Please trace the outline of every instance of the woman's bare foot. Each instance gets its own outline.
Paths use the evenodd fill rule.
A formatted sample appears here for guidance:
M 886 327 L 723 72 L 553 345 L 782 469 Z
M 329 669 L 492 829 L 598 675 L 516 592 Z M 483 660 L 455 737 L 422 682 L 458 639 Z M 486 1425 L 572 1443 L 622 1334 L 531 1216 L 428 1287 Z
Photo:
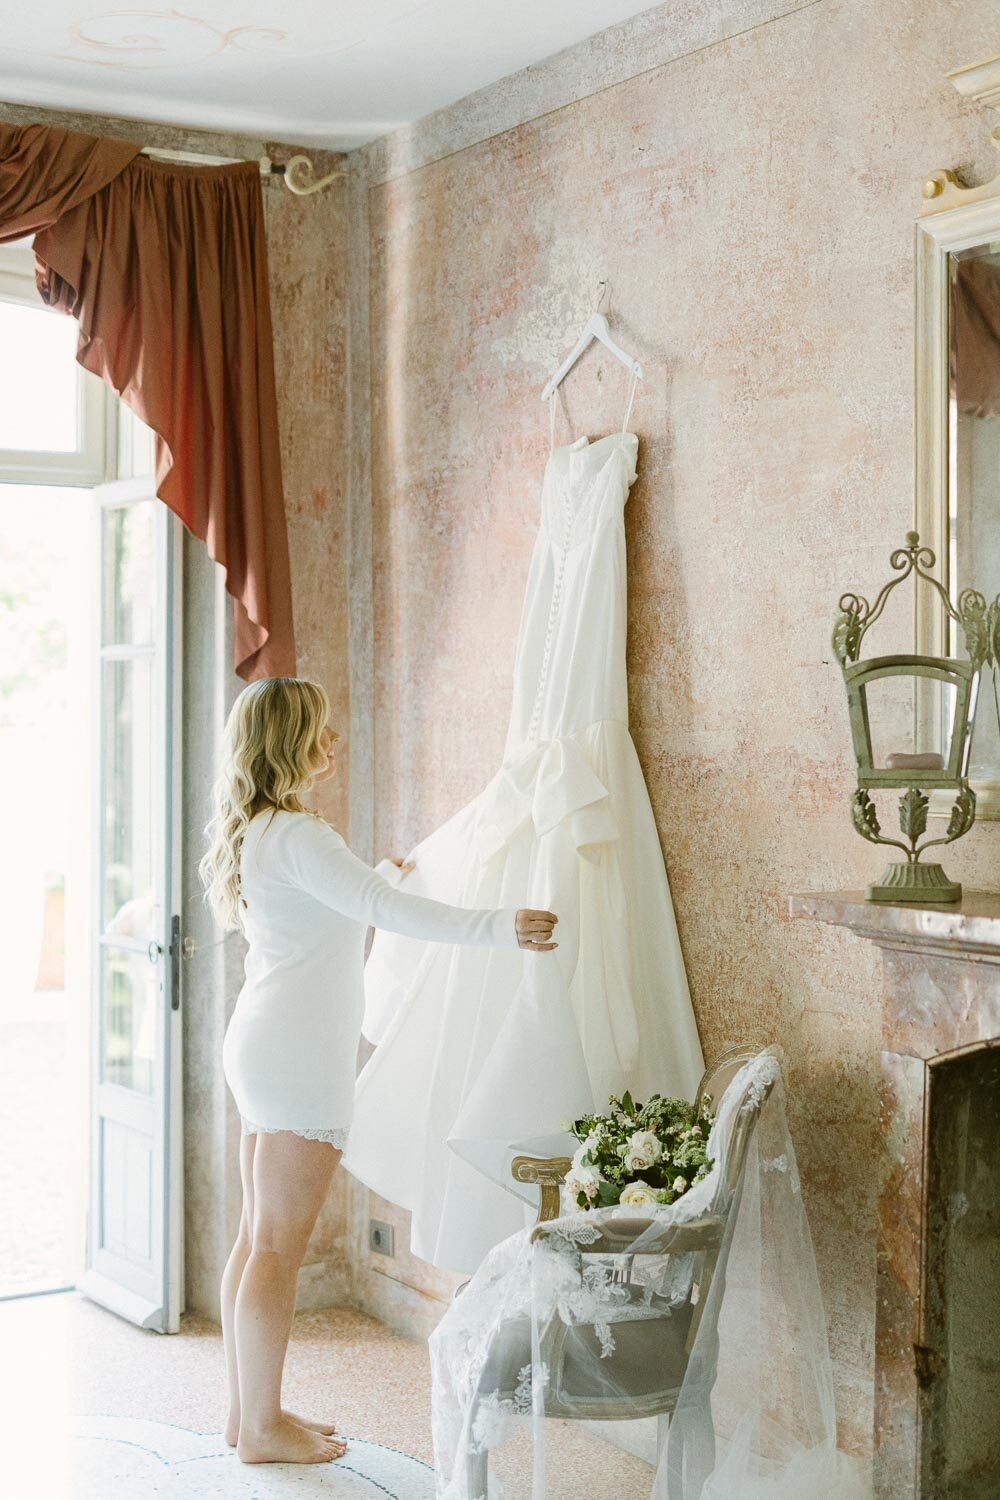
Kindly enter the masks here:
M 282 1417 L 305 1428 L 330 1437 L 336 1433 L 336 1424 L 308 1419 L 282 1408 Z
M 326 1436 L 332 1436 L 337 1431 L 334 1423 L 315 1421 L 300 1416 L 292 1412 L 282 1409 L 282 1417 L 286 1420 L 297 1424 L 302 1427 Z M 240 1427 L 240 1417 L 238 1412 L 230 1414 L 226 1424 L 224 1435 L 226 1443 L 231 1447 L 236 1447 L 238 1442 Z
M 238 1458 L 244 1463 L 321 1463 L 338 1459 L 346 1453 L 347 1443 L 342 1438 L 326 1435 L 288 1419 L 283 1413 L 277 1422 L 259 1432 L 250 1434 L 241 1426 L 236 1448 Z

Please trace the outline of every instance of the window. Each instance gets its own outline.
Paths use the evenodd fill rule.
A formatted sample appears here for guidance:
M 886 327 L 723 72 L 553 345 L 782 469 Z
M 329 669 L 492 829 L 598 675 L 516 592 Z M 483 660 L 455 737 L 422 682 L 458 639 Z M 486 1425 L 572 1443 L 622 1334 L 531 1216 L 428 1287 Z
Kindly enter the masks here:
M 4 1188 L 19 1234 L 0 1240 L 0 1298 L 71 1285 L 82 1275 L 89 1187 L 96 1183 L 90 1222 L 131 1255 L 135 1223 L 158 1245 L 148 1226 L 160 1202 L 135 1167 L 151 1160 L 150 1108 L 160 1080 L 155 1008 L 160 978 L 147 953 L 164 944 L 164 926 L 148 908 L 155 856 L 163 841 L 152 744 L 163 687 L 154 651 L 165 523 L 174 524 L 154 494 L 152 433 L 75 361 L 77 324 L 43 306 L 35 287 L 32 252 L 25 246 L 0 247 L 0 778 L 12 789 L 4 830 L 5 861 L 0 864 L 0 1138 L 12 1144 Z M 146 1134 L 104 1108 L 105 1084 L 144 1101 Z M 99 1173 L 92 1172 L 91 1141 L 104 1152 Z
M 102 380 L 79 367 L 74 358 L 78 329 L 74 320 L 48 309 L 39 298 L 34 281 L 33 254 L 23 245 L 0 247 L 0 467 L 5 482 L 93 485 L 106 478 L 108 404 Z

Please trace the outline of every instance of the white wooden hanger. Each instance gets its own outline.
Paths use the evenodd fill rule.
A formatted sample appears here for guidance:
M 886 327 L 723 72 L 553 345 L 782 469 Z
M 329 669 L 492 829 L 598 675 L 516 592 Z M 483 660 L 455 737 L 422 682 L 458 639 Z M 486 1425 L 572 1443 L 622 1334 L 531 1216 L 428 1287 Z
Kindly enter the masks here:
M 541 399 L 546 402 L 550 399 L 590 344 L 596 340 L 603 344 L 615 358 L 630 370 L 636 379 L 643 379 L 642 368 L 638 361 L 619 346 L 611 336 L 607 319 L 599 310 L 607 289 L 607 283 L 602 280 L 598 308 L 586 323 L 577 342 L 562 364 L 543 389 Z

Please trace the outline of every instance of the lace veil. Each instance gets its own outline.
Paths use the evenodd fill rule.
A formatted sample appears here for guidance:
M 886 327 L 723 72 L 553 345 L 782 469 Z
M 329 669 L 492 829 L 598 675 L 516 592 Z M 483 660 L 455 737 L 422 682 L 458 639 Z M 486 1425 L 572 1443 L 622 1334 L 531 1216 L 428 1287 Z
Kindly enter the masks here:
M 431 1338 L 438 1500 L 545 1500 L 545 1419 L 555 1417 L 604 1421 L 658 1417 L 651 1500 L 797 1500 L 814 1493 L 828 1500 L 858 1500 L 872 1492 L 864 1465 L 837 1450 L 831 1367 L 816 1267 L 786 1120 L 778 1049 L 767 1049 L 740 1068 L 721 1100 L 710 1140 L 711 1173 L 672 1205 L 607 1209 L 569 1216 L 513 1236 L 495 1248 L 455 1301 Z M 489 1464 L 520 1425 L 532 1438 L 532 1481 L 519 1489 L 501 1486 Z

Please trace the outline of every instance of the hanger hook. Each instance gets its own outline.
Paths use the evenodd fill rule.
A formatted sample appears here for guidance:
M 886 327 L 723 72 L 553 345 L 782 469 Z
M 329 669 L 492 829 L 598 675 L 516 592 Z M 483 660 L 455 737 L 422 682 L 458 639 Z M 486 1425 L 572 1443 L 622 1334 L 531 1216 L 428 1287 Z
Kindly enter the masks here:
M 607 294 L 608 286 L 607 279 L 603 279 L 598 282 L 599 292 L 599 299 L 595 311 L 599 312 Z

